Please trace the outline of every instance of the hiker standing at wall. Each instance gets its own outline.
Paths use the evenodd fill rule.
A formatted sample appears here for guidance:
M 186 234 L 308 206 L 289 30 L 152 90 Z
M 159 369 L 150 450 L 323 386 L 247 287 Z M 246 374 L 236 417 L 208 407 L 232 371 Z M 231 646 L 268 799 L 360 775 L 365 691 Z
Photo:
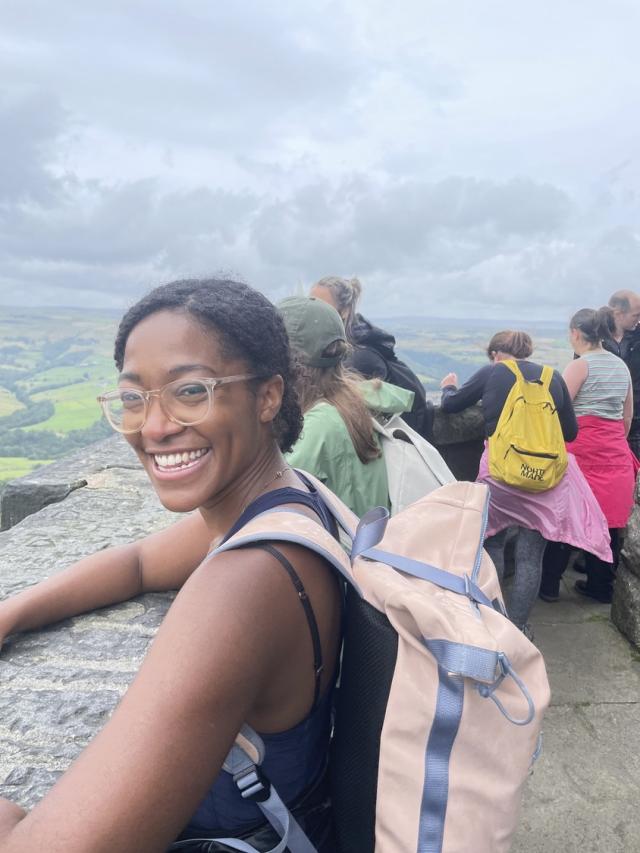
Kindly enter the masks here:
M 570 341 L 577 358 L 566 367 L 563 376 L 572 399 L 579 426 L 577 438 L 568 445 L 568 450 L 574 454 L 606 518 L 611 538 L 613 562 L 601 560 L 592 553 L 586 553 L 587 580 L 576 580 L 575 590 L 604 603 L 610 602 L 618 559 L 620 530 L 625 527 L 633 506 L 633 494 L 638 463 L 626 441 L 633 419 L 633 390 L 629 369 L 620 358 L 605 350 L 603 343 L 615 335 L 614 313 L 608 306 L 598 310 L 581 309 L 570 320 Z M 541 593 L 552 596 L 557 593 L 563 563 L 550 560 L 557 548 L 551 545 L 546 564 Z
M 428 440 L 432 440 L 433 416 L 433 405 L 427 400 L 423 384 L 411 368 L 398 358 L 395 352 L 395 340 L 394 336 L 369 322 L 356 310 L 362 290 L 361 282 L 355 277 L 348 279 L 335 276 L 326 276 L 313 285 L 309 295 L 327 302 L 337 310 L 344 322 L 347 339 L 353 348 L 345 363 L 368 379 L 379 378 L 386 382 L 413 392 L 415 396 L 411 410 L 403 414 L 403 418 L 413 429 Z
M 459 412 L 481 400 L 488 442 L 481 460 L 478 481 L 486 483 L 491 491 L 485 545 L 502 580 L 504 572 L 504 549 L 508 527 L 518 527 L 515 560 L 515 575 L 507 608 L 511 621 L 526 631 L 528 617 L 539 590 L 542 571 L 542 560 L 547 540 L 565 542 L 595 553 L 604 559 L 610 559 L 609 536 L 605 519 L 574 458 L 569 454 L 564 472 L 561 465 L 549 488 L 531 492 L 525 478 L 521 486 L 510 484 L 498 470 L 500 461 L 491 455 L 492 442 L 499 437 L 504 422 L 510 419 L 515 401 L 511 392 L 521 380 L 539 387 L 546 381 L 546 391 L 555 409 L 541 403 L 545 418 L 556 419 L 555 442 L 558 446 L 547 448 L 532 448 L 533 453 L 520 459 L 520 469 L 534 478 L 542 467 L 541 459 L 564 455 L 563 439 L 569 441 L 576 437 L 578 428 L 568 389 L 558 372 L 529 361 L 534 348 L 530 336 L 523 331 L 502 331 L 493 336 L 486 350 L 491 364 L 480 369 L 461 387 L 457 389 L 457 377 L 452 372 L 442 379 L 442 409 L 446 412 Z M 526 435 L 526 423 L 519 443 L 537 440 Z M 554 427 L 550 419 L 547 426 Z
M 636 457 L 640 458 L 640 329 L 637 325 L 640 321 L 640 296 L 632 291 L 628 290 L 620 290 L 611 295 L 608 305 L 612 310 L 614 327 L 610 330 L 602 342 L 603 348 L 623 359 L 630 371 L 633 389 L 633 404 L 634 410 L 633 417 L 627 438 L 629 444 Z

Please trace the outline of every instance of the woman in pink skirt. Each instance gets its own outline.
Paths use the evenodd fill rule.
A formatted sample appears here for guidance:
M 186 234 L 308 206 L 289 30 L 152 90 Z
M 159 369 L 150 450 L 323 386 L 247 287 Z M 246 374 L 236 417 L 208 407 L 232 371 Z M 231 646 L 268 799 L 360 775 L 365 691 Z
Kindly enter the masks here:
M 626 440 L 633 414 L 633 394 L 630 374 L 625 362 L 602 347 L 602 339 L 610 337 L 615 328 L 612 309 L 605 307 L 598 310 L 581 309 L 570 320 L 570 342 L 578 358 L 568 365 L 563 375 L 572 400 L 579 427 L 578 437 L 566 446 L 575 457 L 606 518 L 611 538 L 613 562 L 602 559 L 589 552 L 586 558 L 587 579 L 576 581 L 575 588 L 580 593 L 603 602 L 610 602 L 618 557 L 620 530 L 626 526 L 633 504 L 633 494 L 638 463 Z

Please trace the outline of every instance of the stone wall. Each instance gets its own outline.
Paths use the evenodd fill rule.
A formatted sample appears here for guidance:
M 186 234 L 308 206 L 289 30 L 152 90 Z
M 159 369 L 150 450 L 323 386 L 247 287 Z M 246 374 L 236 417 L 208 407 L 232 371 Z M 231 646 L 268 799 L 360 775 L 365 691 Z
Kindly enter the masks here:
M 635 646 L 640 648 L 640 476 L 637 481 L 634 496 L 634 507 L 626 530 L 621 557 L 619 563 L 612 604 L 611 615 L 612 620 L 618 628 Z
M 37 802 L 106 721 L 136 671 L 173 596 L 167 595 L 145 595 L 129 602 L 64 621 L 49 628 L 8 639 L 0 656 L 0 794 L 28 807 Z M 162 508 L 134 454 L 122 438 L 116 435 L 9 485 L 2 495 L 0 510 L 5 531 L 0 534 L 0 597 L 6 597 L 62 569 L 83 556 L 105 548 L 135 540 L 172 522 L 176 517 Z M 453 471 L 461 479 L 475 479 L 482 446 L 483 426 L 480 412 L 471 410 L 459 417 L 435 416 L 435 440 Z
M 171 601 L 170 595 L 146 595 L 126 603 L 67 620 L 50 628 L 10 639 L 0 654 L 0 794 L 28 807 L 36 803 L 105 722 L 137 670 L 146 649 Z M 170 523 L 176 517 L 162 508 L 136 458 L 123 440 L 116 436 L 39 471 L 36 478 L 16 482 L 17 488 L 8 492 L 9 502 L 19 501 L 4 510 L 13 518 L 18 509 L 28 515 L 0 536 L 0 597 L 8 596 L 60 570 L 77 559 L 108 546 L 132 541 Z M 57 501 L 34 512 L 53 493 Z M 84 480 L 84 486 L 67 487 Z

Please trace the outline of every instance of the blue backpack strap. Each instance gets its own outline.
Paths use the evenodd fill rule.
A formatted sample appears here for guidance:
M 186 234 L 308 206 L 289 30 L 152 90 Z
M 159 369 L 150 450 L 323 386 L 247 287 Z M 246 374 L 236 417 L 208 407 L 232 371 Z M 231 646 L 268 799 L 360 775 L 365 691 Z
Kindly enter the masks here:
M 309 484 L 313 491 L 308 493 L 292 487 L 286 487 L 270 491 L 260 496 L 247 507 L 226 534 L 221 544 L 225 543 L 255 517 L 268 511 L 287 504 L 299 504 L 312 509 L 321 520 L 323 526 L 337 539 L 337 525 L 332 515 L 315 489 Z
M 478 604 L 494 608 L 493 602 L 485 594 L 467 575 L 461 577 L 432 565 L 400 555 L 387 552 L 376 547 L 383 537 L 389 517 L 388 511 L 382 507 L 378 507 L 365 514 L 357 528 L 351 555 L 353 561 L 357 556 L 386 564 L 406 574 L 426 580 L 440 587 L 465 596 Z

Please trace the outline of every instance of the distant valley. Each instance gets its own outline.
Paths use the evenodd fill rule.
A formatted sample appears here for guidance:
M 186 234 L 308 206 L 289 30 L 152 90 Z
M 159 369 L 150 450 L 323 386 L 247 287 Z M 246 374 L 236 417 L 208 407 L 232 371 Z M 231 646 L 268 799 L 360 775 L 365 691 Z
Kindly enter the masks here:
M 113 342 L 120 314 L 115 312 L 94 312 L 70 309 L 34 309 L 0 308 L 0 484 L 21 476 L 74 450 L 110 434 L 110 429 L 101 417 L 96 396 L 115 385 L 116 373 L 112 358 Z M 455 371 L 462 383 L 486 361 L 485 344 L 498 327 L 488 321 L 418 318 L 372 318 L 375 323 L 396 334 L 398 355 L 409 363 L 422 380 L 431 399 L 439 399 L 439 380 L 448 372 Z M 570 358 L 565 328 L 558 324 L 528 324 L 536 346 L 534 358 L 562 368 Z

